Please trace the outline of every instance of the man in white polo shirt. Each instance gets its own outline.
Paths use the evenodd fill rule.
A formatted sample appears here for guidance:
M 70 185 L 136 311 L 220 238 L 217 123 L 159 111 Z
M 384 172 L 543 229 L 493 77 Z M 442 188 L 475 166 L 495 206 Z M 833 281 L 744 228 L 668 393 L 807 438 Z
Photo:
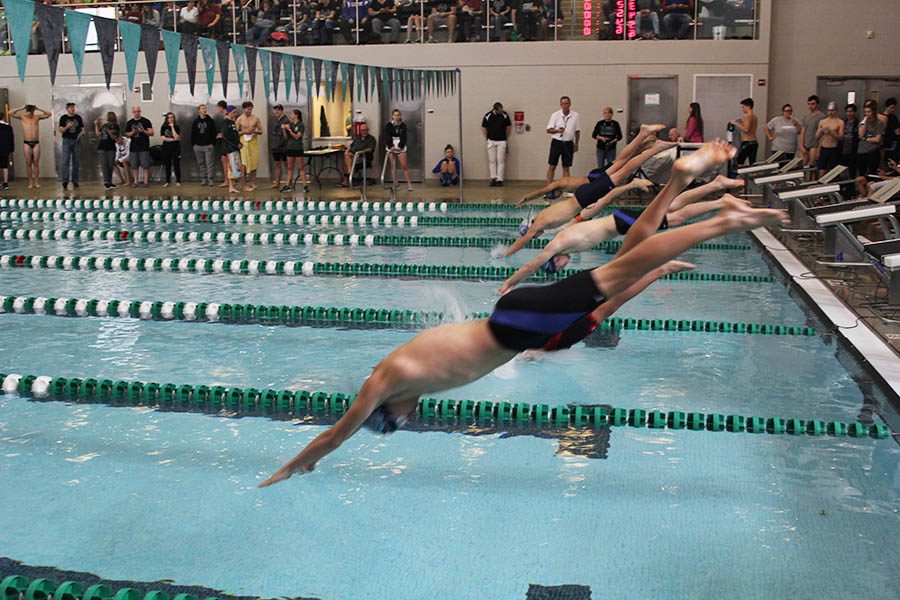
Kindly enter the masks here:
M 580 118 L 578 113 L 571 110 L 571 101 L 568 96 L 560 97 L 560 109 L 552 114 L 547 126 L 547 133 L 551 135 L 551 142 L 546 179 L 549 184 L 555 177 L 555 171 L 561 157 L 564 177 L 570 177 L 570 168 L 573 162 L 574 154 L 578 149 L 580 137 Z

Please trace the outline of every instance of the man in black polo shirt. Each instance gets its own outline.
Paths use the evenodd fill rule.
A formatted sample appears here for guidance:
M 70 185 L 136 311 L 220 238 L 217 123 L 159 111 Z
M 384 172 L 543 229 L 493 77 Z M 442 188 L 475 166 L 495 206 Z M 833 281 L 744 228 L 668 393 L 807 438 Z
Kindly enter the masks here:
M 62 138 L 62 155 L 63 163 L 60 170 L 60 174 L 63 190 L 66 190 L 70 179 L 70 163 L 71 165 L 71 178 L 74 188 L 78 188 L 79 180 L 80 140 L 84 133 L 84 123 L 81 116 L 76 113 L 75 103 L 69 102 L 66 106 L 66 112 L 60 117 L 57 129 Z
M 512 126 L 508 115 L 503 109 L 503 105 L 499 102 L 495 102 L 492 110 L 485 114 L 482 121 L 482 130 L 486 138 L 492 187 L 497 186 L 503 186 L 505 166 L 505 158 L 507 151 L 507 140 Z
M 149 172 L 151 164 L 150 151 L 150 137 L 155 134 L 151 123 L 147 118 L 143 117 L 141 107 L 137 105 L 132 108 L 133 118 L 126 122 L 124 136 L 131 139 L 129 160 L 132 170 L 132 188 L 138 185 L 140 171 L 143 169 L 143 186 L 147 188 L 149 180 Z

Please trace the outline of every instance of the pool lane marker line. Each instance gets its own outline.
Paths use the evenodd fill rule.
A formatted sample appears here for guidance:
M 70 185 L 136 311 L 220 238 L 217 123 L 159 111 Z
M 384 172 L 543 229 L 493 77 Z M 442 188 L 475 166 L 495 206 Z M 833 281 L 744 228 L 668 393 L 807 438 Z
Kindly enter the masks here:
M 32 268 L 36 269 L 165 272 L 202 274 L 206 273 L 246 275 L 307 276 L 347 276 L 482 281 L 504 281 L 516 272 L 516 267 L 500 266 L 434 265 L 333 262 L 236 260 L 192 258 L 149 258 L 94 256 L 20 255 L 0 255 L 0 268 Z M 666 275 L 659 279 L 668 281 L 765 283 L 773 282 L 772 276 L 687 272 Z M 556 273 L 535 273 L 529 280 L 555 281 L 576 274 L 579 270 L 565 269 Z
M 151 300 L 103 300 L 83 298 L 51 298 L 28 296 L 0 296 L 0 313 L 72 317 L 117 317 L 159 321 L 214 322 L 230 324 L 252 324 L 288 326 L 350 327 L 388 329 L 422 329 L 443 323 L 445 315 L 440 312 L 362 308 L 215 303 L 203 303 Z M 693 332 L 804 336 L 813 336 L 817 334 L 813 327 L 749 323 L 739 323 L 703 320 L 643 319 L 613 317 L 602 322 L 596 330 L 600 333 L 615 333 L 623 330 Z M 488 318 L 489 312 L 467 314 L 469 320 Z
M 175 231 L 165 230 L 145 231 L 74 229 L 31 229 L 7 228 L 0 230 L 0 238 L 7 240 L 34 241 L 118 241 L 182 243 L 214 243 L 236 245 L 287 245 L 416 247 L 479 248 L 485 249 L 512 242 L 512 238 L 447 236 L 410 236 L 322 234 L 305 232 L 285 233 L 268 233 Z M 750 245 L 719 243 L 703 243 L 693 246 L 690 250 L 705 250 L 750 251 Z M 622 246 L 622 240 L 609 240 L 597 245 L 592 249 L 609 252 L 616 251 Z M 526 248 L 544 248 L 550 240 L 534 238 L 527 243 Z
M 500 212 L 534 212 L 543 206 L 516 206 L 503 204 L 475 203 L 420 202 L 360 201 L 245 200 L 175 199 L 153 200 L 123 199 L 0 199 L 0 209 L 41 209 L 50 208 L 72 210 L 120 210 L 124 209 L 144 211 L 174 210 L 218 212 L 222 211 L 331 212 L 409 212 L 413 213 Z M 612 211 L 622 209 L 642 209 L 642 205 L 610 204 L 604 210 Z
M 693 412 L 629 409 L 618 407 L 538 404 L 425 398 L 419 398 L 417 413 L 421 419 L 439 418 L 481 423 L 527 423 L 535 426 L 589 428 L 616 426 L 657 429 L 781 434 L 885 439 L 891 436 L 891 430 L 883 424 L 866 425 L 858 422 L 849 423 L 809 419 L 713 414 Z M 337 416 L 347 411 L 355 399 L 355 395 L 301 390 L 281 390 L 131 381 L 88 378 L 55 378 L 48 376 L 0 374 L 2 392 L 43 400 L 110 403 L 128 406 L 174 406 L 204 409 L 209 407 L 301 417 L 306 415 L 329 414 Z

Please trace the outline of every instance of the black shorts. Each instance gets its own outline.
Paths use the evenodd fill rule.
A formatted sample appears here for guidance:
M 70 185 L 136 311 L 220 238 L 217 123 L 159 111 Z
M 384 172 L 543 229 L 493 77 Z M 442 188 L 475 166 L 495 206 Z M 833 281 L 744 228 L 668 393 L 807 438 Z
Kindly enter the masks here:
M 828 171 L 838 165 L 841 157 L 841 148 L 836 147 L 830 148 L 820 147 L 819 154 L 817 161 L 817 166 L 819 170 Z
M 612 215 L 614 219 L 617 232 L 621 235 L 625 236 L 644 210 L 623 209 L 615 211 Z M 667 218 L 665 215 L 661 224 L 658 230 L 660 231 L 668 229 L 668 223 Z
M 560 157 L 562 158 L 562 165 L 567 168 L 572 166 L 574 154 L 574 141 L 562 141 L 555 138 L 551 140 L 551 144 L 548 161 L 548 164 L 555 167 L 558 165 Z
M 293 158 L 302 157 L 303 155 L 303 151 L 302 149 L 296 150 L 298 149 L 290 149 L 286 150 L 286 156 L 289 157 L 295 157 Z
M 272 151 L 273 161 L 277 163 L 280 162 L 285 162 L 288 155 L 286 151 L 282 150 L 283 151 Z
M 579 186 L 575 192 L 575 198 L 583 209 L 598 201 L 610 192 L 615 186 L 610 177 L 605 171 L 600 172 L 592 171 L 589 175 L 589 183 Z
M 588 269 L 548 286 L 527 286 L 518 288 L 501 297 L 488 320 L 489 328 L 500 345 L 510 350 L 523 351 L 529 349 L 557 350 L 567 348 L 583 339 L 598 326 L 591 313 L 606 300 L 599 292 Z
M 9 159 L 9 155 L 0 155 L 0 169 L 5 169 L 9 168 L 10 164 Z

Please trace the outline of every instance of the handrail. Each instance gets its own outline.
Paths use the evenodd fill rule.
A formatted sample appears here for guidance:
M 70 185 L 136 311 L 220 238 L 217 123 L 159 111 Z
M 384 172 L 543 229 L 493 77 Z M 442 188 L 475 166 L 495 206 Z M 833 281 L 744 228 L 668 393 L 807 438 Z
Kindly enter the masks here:
M 353 158 L 348 176 L 349 185 L 352 190 L 355 170 L 358 158 L 366 152 L 364 150 L 353 153 Z M 361 198 L 365 202 L 367 199 L 367 176 L 366 172 L 367 168 L 367 160 L 362 160 L 362 175 Z

